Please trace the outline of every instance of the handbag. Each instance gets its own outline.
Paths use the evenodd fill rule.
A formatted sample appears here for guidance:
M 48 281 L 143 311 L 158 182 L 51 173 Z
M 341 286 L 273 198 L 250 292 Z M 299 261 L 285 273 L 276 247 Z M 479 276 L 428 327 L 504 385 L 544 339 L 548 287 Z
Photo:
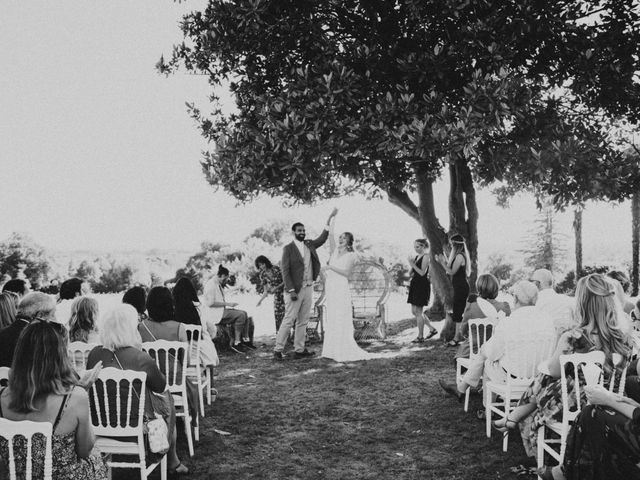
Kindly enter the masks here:
M 163 455 L 168 452 L 170 447 L 168 437 L 168 428 L 167 424 L 162 416 L 160 416 L 154 411 L 155 418 L 149 419 L 146 415 L 143 419 L 143 431 L 147 440 L 150 452 Z M 114 352 L 113 351 L 114 358 L 122 370 L 125 370 Z M 140 402 L 140 397 L 135 389 L 131 386 L 139 402 Z

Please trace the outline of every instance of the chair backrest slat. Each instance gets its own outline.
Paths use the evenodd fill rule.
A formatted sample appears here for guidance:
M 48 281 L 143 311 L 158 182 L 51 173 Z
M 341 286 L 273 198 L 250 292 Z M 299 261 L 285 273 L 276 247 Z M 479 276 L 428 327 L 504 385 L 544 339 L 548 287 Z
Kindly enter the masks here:
M 594 351 L 586 353 L 577 353 L 566 355 L 561 355 L 559 359 L 561 368 L 561 389 L 563 408 L 563 424 L 567 425 L 574 420 L 581 410 L 581 405 L 580 401 L 582 386 L 580 380 L 580 373 L 584 371 L 585 365 L 596 366 L 603 371 L 605 360 L 605 354 L 601 351 Z M 571 411 L 566 371 L 567 369 L 567 364 L 569 364 L 574 377 L 574 388 L 572 392 L 574 397 L 572 403 L 576 406 L 576 410 Z M 598 383 L 602 384 L 604 376 L 600 375 Z
M 202 326 L 198 325 L 184 325 L 189 342 L 188 359 L 188 366 L 196 366 L 200 360 L 200 348 L 202 337 Z
M 168 387 L 171 392 L 181 392 L 186 381 L 186 356 L 188 344 L 177 341 L 158 340 L 153 342 L 143 342 L 142 349 L 148 353 L 155 361 L 159 368 L 166 378 Z
M 471 358 L 478 354 L 480 348 L 492 335 L 494 326 L 494 322 L 490 319 L 486 318 L 477 318 L 468 320 L 468 327 L 469 331 L 468 334 L 470 351 L 469 356 Z
M 145 385 L 147 374 L 143 372 L 108 367 L 103 369 L 91 389 L 93 401 L 91 403 L 93 424 L 96 435 L 113 437 L 132 436 L 137 436 L 142 439 L 142 430 L 146 391 Z M 134 397 L 137 401 L 137 414 L 135 419 L 132 415 L 134 411 Z M 140 384 L 140 392 L 135 391 L 135 384 Z
M 14 480 L 17 478 L 16 473 L 14 441 L 15 437 L 21 437 L 25 438 L 27 455 L 25 469 L 26 478 L 33 478 L 33 437 L 38 434 L 44 437 L 45 445 L 45 449 L 43 471 L 43 478 L 46 480 L 52 480 L 52 424 L 49 422 L 35 422 L 26 420 L 22 421 L 12 421 L 4 418 L 0 418 L 0 437 L 7 440 L 8 449 L 9 471 L 9 479 Z
M 73 366 L 77 373 L 86 370 L 87 359 L 89 354 L 93 348 L 98 345 L 94 343 L 88 343 L 77 341 L 68 344 L 67 349 L 70 358 Z

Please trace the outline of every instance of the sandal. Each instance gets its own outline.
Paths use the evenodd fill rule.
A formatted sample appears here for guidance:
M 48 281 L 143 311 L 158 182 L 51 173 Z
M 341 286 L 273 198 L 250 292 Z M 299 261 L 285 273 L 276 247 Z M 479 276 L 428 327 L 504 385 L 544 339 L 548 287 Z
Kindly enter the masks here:
M 455 347 L 459 345 L 459 342 L 455 340 L 450 340 L 450 341 L 445 343 L 445 345 L 451 347 Z
M 411 342 L 412 343 L 424 343 L 424 340 L 426 340 L 422 337 L 418 337 Z
M 172 477 L 176 477 L 181 475 L 185 475 L 189 474 L 189 469 L 183 463 L 179 463 L 176 467 L 168 470 L 168 474 Z
M 432 329 L 429 334 L 425 337 L 425 340 L 427 340 L 435 336 L 438 332 L 436 329 Z
M 497 430 L 504 433 L 508 433 L 511 430 L 515 429 L 519 422 L 512 420 L 507 416 L 505 419 L 505 424 L 501 426 L 496 425 L 499 420 L 497 420 L 492 422 L 492 426 Z

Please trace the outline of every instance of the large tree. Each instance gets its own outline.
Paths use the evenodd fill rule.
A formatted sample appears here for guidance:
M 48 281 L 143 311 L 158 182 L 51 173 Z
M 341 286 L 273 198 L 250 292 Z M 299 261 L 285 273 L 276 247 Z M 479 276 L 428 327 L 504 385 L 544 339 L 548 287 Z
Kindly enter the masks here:
M 212 86 L 228 85 L 236 99 L 237 113 L 224 115 L 213 93 L 214 111 L 205 115 L 194 105 L 189 106 L 204 135 L 215 147 L 204 155 L 203 168 L 210 183 L 247 202 L 261 193 L 307 202 L 357 191 L 373 195 L 385 192 L 389 200 L 419 222 L 430 241 L 434 255 L 443 251 L 446 231 L 435 214 L 433 182 L 447 169 L 450 179 L 448 230 L 462 233 L 468 240 L 475 272 L 477 253 L 477 211 L 472 171 L 478 163 L 475 148 L 485 137 L 507 130 L 544 90 L 584 71 L 583 54 L 603 65 L 609 57 L 623 56 L 612 74 L 627 75 L 629 53 L 599 49 L 597 40 L 612 29 L 603 23 L 628 22 L 626 8 L 632 2 L 503 0 L 374 1 L 354 0 L 211 0 L 205 10 L 184 16 L 182 28 L 186 41 L 176 47 L 168 62 L 159 61 L 159 70 L 168 74 L 179 66 L 208 74 Z M 582 77 L 574 83 L 579 95 L 590 98 L 602 90 L 601 78 Z M 435 261 L 432 270 L 436 290 L 444 299 L 450 299 L 450 285 L 443 270 Z M 602 27 L 583 20 L 598 12 Z

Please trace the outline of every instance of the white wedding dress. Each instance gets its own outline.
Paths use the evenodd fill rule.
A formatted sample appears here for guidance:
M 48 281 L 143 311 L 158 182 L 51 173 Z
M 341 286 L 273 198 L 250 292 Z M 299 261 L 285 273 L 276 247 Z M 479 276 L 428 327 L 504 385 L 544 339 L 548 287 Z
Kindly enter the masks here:
M 354 338 L 351 297 L 348 279 L 332 270 L 326 270 L 325 291 L 325 298 L 326 314 L 324 340 L 322 352 L 322 357 L 329 358 L 339 362 L 367 360 L 375 357 L 358 346 Z M 350 270 L 357 259 L 357 255 L 353 252 L 349 252 L 339 255 L 337 247 L 329 261 L 330 265 L 342 270 Z

